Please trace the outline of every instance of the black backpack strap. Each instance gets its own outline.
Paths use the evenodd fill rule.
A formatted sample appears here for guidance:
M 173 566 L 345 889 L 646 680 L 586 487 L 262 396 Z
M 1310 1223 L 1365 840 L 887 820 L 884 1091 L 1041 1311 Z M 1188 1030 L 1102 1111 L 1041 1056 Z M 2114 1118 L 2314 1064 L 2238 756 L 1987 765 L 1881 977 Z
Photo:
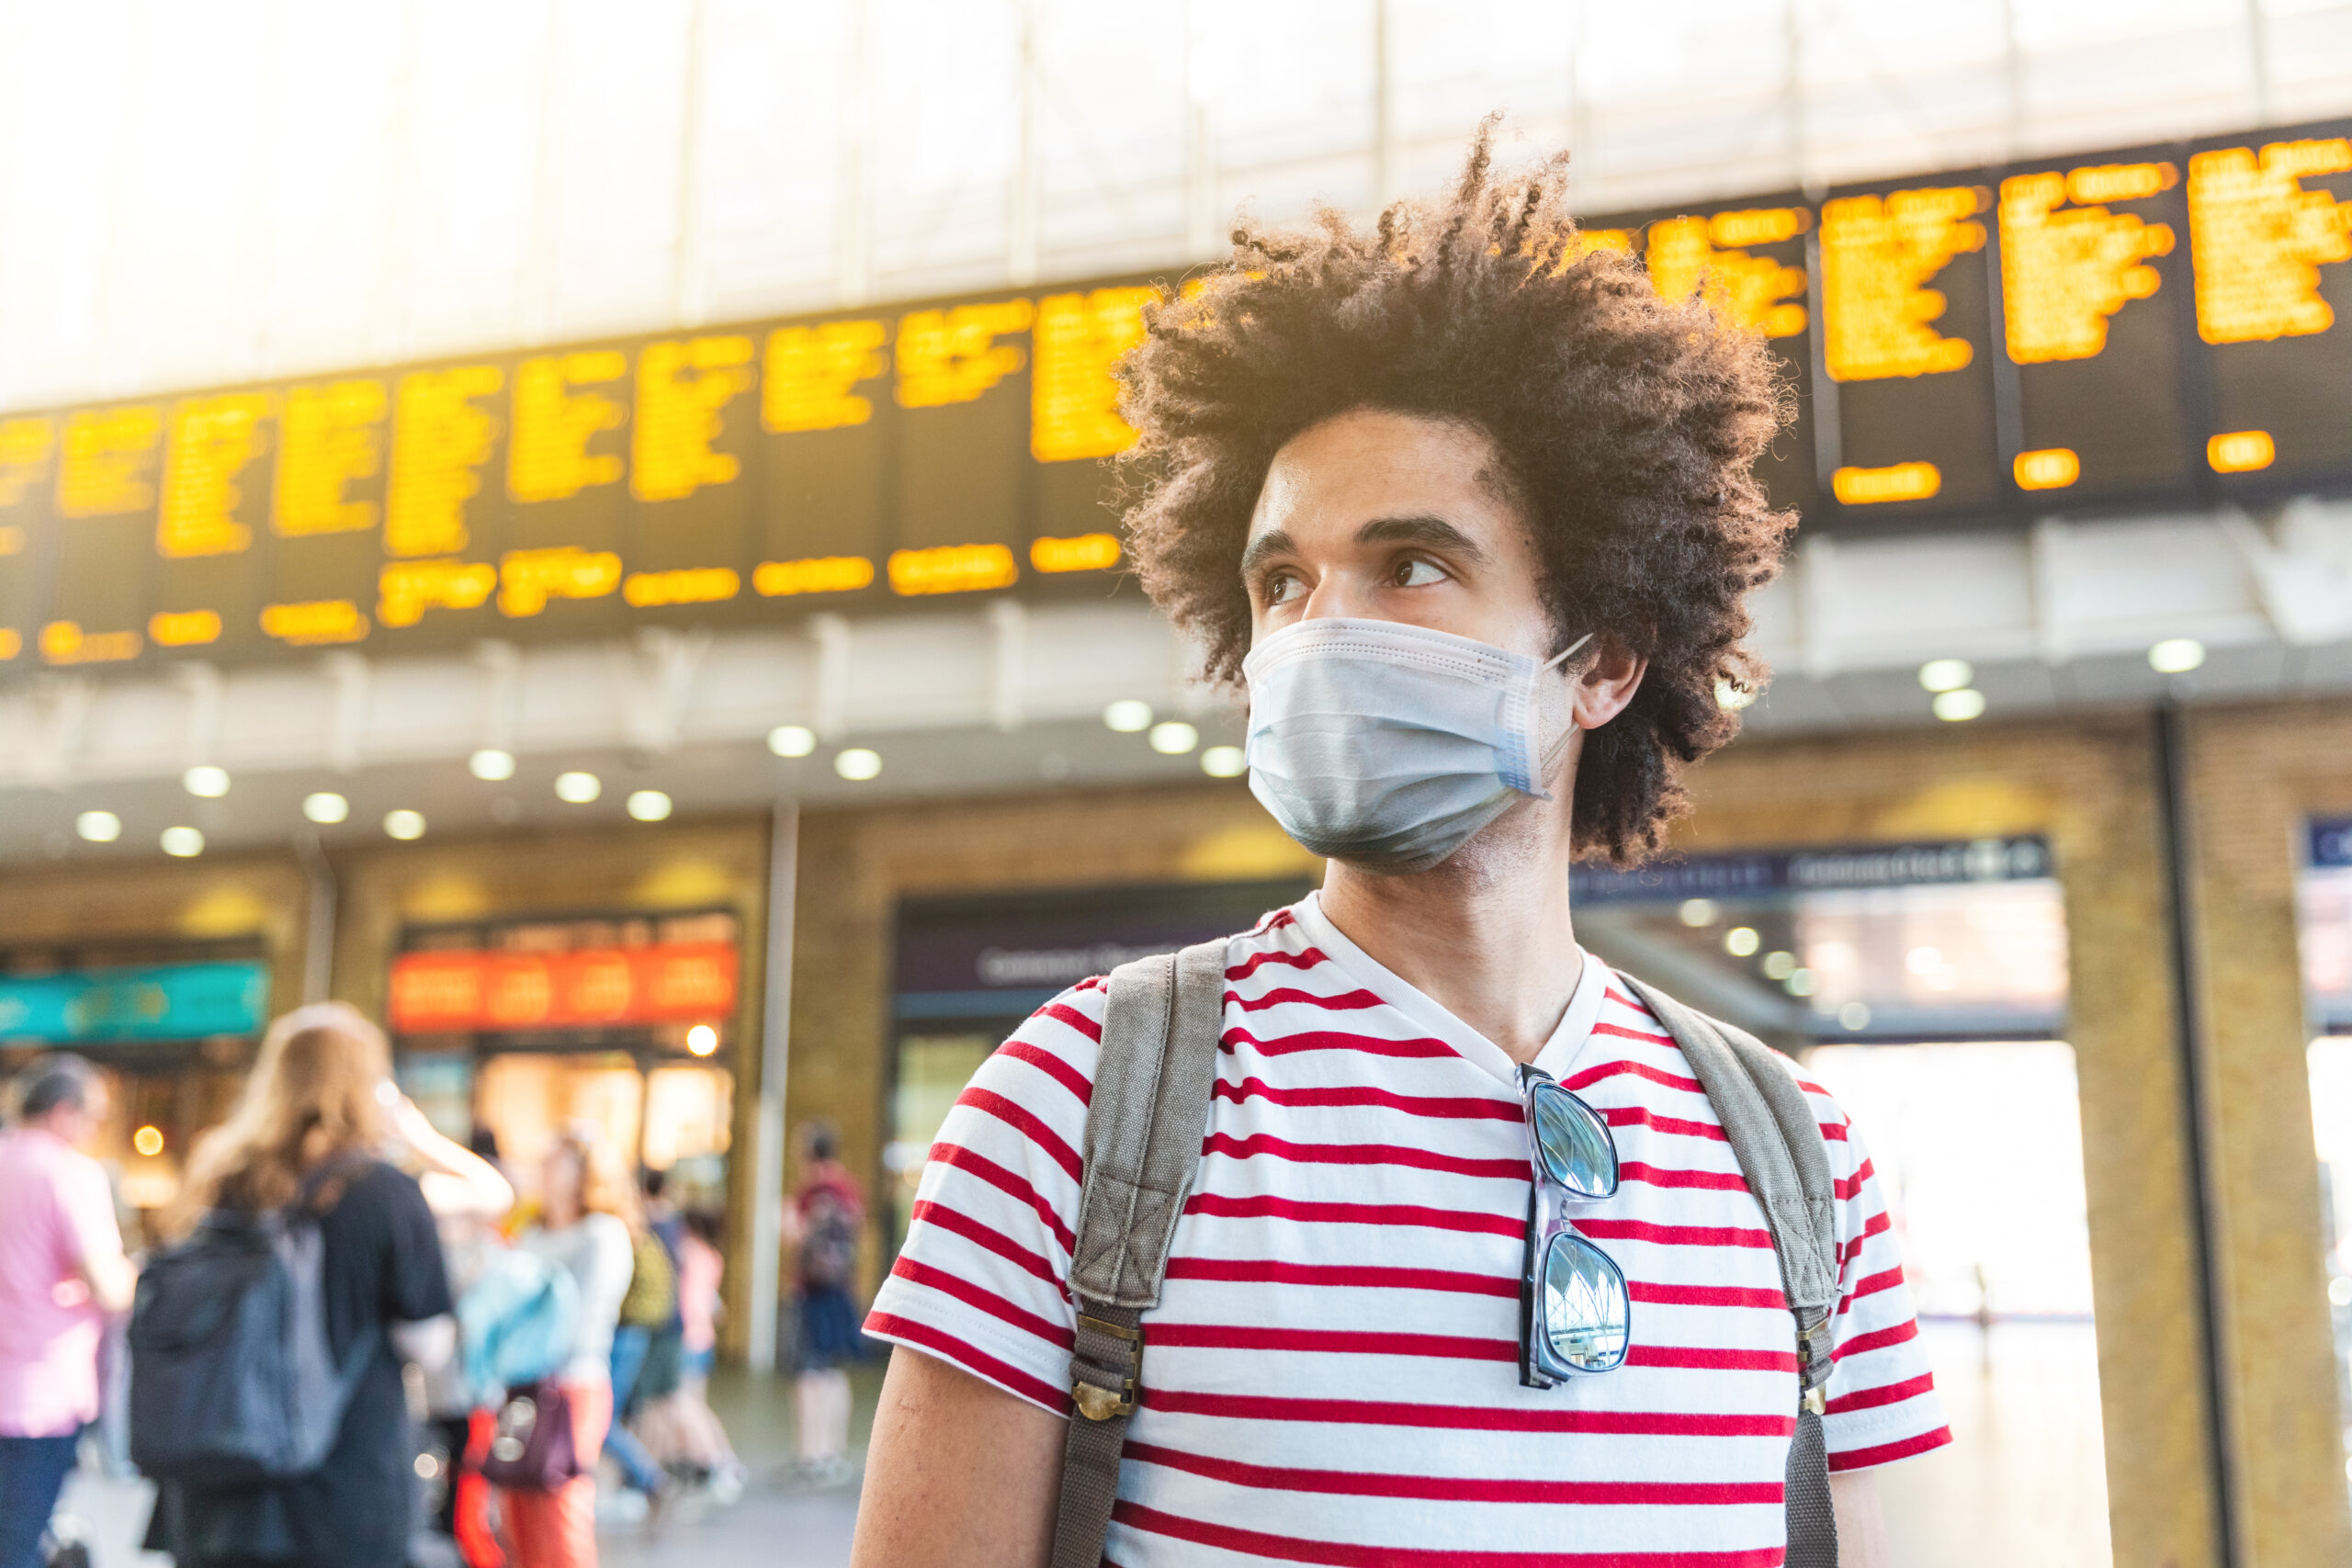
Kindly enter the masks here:
M 1764 1212 L 1783 1280 L 1784 1297 L 1794 1322 L 1800 1373 L 1800 1403 L 1784 1479 L 1789 1568 L 1835 1568 L 1838 1551 L 1821 1420 L 1829 1376 L 1838 1270 L 1834 1182 L 1826 1145 L 1811 1106 L 1780 1055 L 1743 1031 L 1692 1010 L 1620 970 L 1618 975 L 1668 1030 L 1696 1074 L 1724 1130 L 1745 1180 Z
M 1122 965 L 1110 976 L 1108 1004 L 1089 1110 L 1085 1145 L 1085 1177 L 1069 1284 L 1077 1312 L 1071 1370 L 1074 1413 L 1068 1427 L 1052 1568 L 1098 1568 L 1114 1501 L 1125 1435 L 1136 1402 L 1144 1345 L 1141 1315 L 1158 1303 L 1174 1231 L 1198 1162 L 1209 1111 L 1223 1002 L 1227 941 L 1219 940 Z

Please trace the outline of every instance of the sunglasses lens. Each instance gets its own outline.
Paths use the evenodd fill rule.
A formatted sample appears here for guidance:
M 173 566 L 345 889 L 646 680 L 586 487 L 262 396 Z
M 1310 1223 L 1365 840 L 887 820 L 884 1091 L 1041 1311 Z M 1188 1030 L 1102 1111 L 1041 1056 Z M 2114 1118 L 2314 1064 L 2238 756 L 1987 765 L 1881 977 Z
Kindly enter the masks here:
M 1625 1283 L 1616 1266 L 1590 1244 L 1569 1233 L 1555 1235 L 1547 1249 L 1542 1275 L 1543 1331 L 1554 1353 L 1577 1371 L 1595 1372 L 1614 1370 L 1625 1357 L 1630 1316 Z
M 1605 1125 L 1592 1111 L 1568 1092 L 1548 1084 L 1538 1084 L 1532 1095 L 1537 1141 L 1548 1174 L 1579 1198 L 1605 1198 L 1613 1194 L 1619 1180 L 1613 1144 Z

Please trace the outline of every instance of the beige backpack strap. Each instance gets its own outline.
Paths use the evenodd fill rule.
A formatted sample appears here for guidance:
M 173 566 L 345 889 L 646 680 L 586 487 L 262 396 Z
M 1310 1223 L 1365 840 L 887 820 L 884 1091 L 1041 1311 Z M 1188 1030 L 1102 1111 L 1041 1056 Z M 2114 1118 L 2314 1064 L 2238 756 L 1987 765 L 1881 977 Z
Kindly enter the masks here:
M 1800 1372 L 1800 1405 L 1786 1468 L 1787 1568 L 1836 1568 L 1838 1549 L 1821 1421 L 1825 1386 L 1829 1379 L 1838 1269 L 1834 1180 L 1817 1121 L 1804 1093 L 1778 1055 L 1745 1032 L 1687 1007 L 1622 971 L 1616 972 L 1668 1032 L 1690 1064 L 1724 1130 L 1747 1184 L 1764 1212 L 1783 1280 L 1784 1296 L 1794 1321 Z
M 1177 1222 L 1197 1166 L 1209 1112 L 1223 1004 L 1227 942 L 1223 939 L 1122 965 L 1110 976 L 1108 1003 L 1088 1113 L 1084 1182 L 1069 1282 L 1077 1314 L 1071 1366 L 1073 1411 L 1067 1436 L 1052 1562 L 1055 1568 L 1098 1568 L 1116 1493 L 1121 1455 L 1141 1377 L 1144 1311 L 1157 1304 Z

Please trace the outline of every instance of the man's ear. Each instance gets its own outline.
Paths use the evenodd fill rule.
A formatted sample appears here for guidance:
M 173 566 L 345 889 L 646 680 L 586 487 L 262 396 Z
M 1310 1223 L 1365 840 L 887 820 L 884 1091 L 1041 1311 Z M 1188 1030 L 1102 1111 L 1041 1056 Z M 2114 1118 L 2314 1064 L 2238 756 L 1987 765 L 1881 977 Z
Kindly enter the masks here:
M 1633 700 L 1645 673 L 1648 662 L 1614 634 L 1605 631 L 1597 635 L 1593 655 L 1573 679 L 1570 691 L 1575 725 L 1581 729 L 1598 729 L 1617 716 Z

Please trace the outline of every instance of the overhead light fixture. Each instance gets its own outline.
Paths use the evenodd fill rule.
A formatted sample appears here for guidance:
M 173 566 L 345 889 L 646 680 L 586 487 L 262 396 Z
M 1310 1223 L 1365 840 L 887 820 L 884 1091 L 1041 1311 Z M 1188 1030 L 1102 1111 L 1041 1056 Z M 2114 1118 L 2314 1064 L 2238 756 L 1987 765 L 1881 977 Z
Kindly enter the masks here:
M 2199 668 L 2207 660 L 2207 649 L 2199 639 L 2185 637 L 2162 639 L 2148 649 L 2147 660 L 2151 669 L 2159 673 L 2169 674 L 2188 673 Z
M 160 836 L 160 846 L 165 853 L 180 858 L 190 858 L 201 854 L 205 846 L 204 835 L 197 829 L 189 826 L 174 826 L 164 830 Z
M 1966 722 L 1979 717 L 1985 711 L 1986 702 L 1982 693 L 1973 688 L 1965 686 L 1939 693 L 1932 701 L 1931 709 L 1937 718 L 1949 722 Z
M 1974 671 L 1969 660 L 1954 658 L 1939 658 L 1926 661 L 1918 669 L 1917 677 L 1920 687 L 1932 694 L 1941 694 L 1970 686 L 1973 681 Z
M 1688 928 L 1700 929 L 1712 925 L 1718 918 L 1718 907 L 1713 900 L 1703 897 L 1692 897 L 1683 901 L 1679 909 L 1679 917 L 1682 924 Z
M 122 825 L 119 818 L 112 812 L 94 809 L 81 812 L 75 819 L 75 829 L 79 837 L 88 841 L 105 843 L 116 841 L 121 834 Z
M 413 809 L 401 808 L 387 812 L 382 824 L 385 833 L 392 839 L 404 841 L 413 840 L 423 837 L 426 827 L 425 819 L 422 814 Z
M 1203 772 L 1211 777 L 1228 778 L 1239 776 L 1247 772 L 1246 753 L 1241 747 L 1224 745 L 1207 748 L 1201 753 L 1200 763 Z
M 161 1154 L 164 1146 L 165 1140 L 161 1129 L 151 1123 L 142 1125 L 133 1134 L 131 1142 L 135 1151 L 142 1156 L 152 1158 Z
M 1760 935 L 1753 927 L 1738 926 L 1726 932 L 1724 939 L 1724 946 L 1726 952 L 1736 957 L 1752 956 L 1760 948 Z
M 644 789 L 632 792 L 627 798 L 626 807 L 629 816 L 638 821 L 651 822 L 663 820 L 672 814 L 673 803 L 669 795 L 659 790 Z
M 1148 703 L 1134 699 L 1120 699 L 1108 704 L 1102 711 L 1102 721 L 1109 729 L 1121 733 L 1141 733 L 1152 725 L 1154 714 Z
M 695 1056 L 707 1056 L 715 1053 L 718 1044 L 718 1035 L 715 1028 L 707 1023 L 693 1025 L 686 1033 L 686 1048 Z
M 882 759 L 877 752 L 866 748 L 848 748 L 837 753 L 834 759 L 834 769 L 841 778 L 854 782 L 865 782 L 878 776 L 883 765 Z
M 472 752 L 468 761 L 469 770 L 475 778 L 486 782 L 503 782 L 512 778 L 516 771 L 516 760 L 511 752 L 496 748 L 482 748 Z
M 601 781 L 594 773 L 579 771 L 570 771 L 560 774 L 555 781 L 554 790 L 560 799 L 570 804 L 589 804 L 598 799 L 601 794 Z
M 220 798 L 229 792 L 232 779 L 225 770 L 214 765 L 189 766 L 183 773 L 183 786 L 189 795 L 202 798 Z
M 350 808 L 347 797 L 334 792 L 317 792 L 306 795 L 302 803 L 302 814 L 311 822 L 325 825 L 339 824 L 347 819 Z
M 804 726 L 788 724 L 775 727 L 768 733 L 767 745 L 773 754 L 785 758 L 800 758 L 809 756 L 817 747 L 818 738 L 813 730 Z
M 1183 721 L 1170 720 L 1153 725 L 1146 737 L 1152 750 L 1165 755 L 1182 755 L 1193 751 L 1199 743 L 1199 734 L 1196 727 Z

